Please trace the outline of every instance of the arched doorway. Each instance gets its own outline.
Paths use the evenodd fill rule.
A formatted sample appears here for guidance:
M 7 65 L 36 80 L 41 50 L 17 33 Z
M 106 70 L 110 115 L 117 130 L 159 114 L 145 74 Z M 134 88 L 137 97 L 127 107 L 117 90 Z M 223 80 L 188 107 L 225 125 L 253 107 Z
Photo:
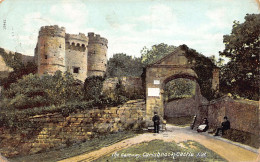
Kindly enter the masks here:
M 185 74 L 183 75 L 175 75 L 170 77 L 166 79 L 163 85 L 163 89 L 164 93 L 163 95 L 164 111 L 164 118 L 174 117 L 189 116 L 193 116 L 196 112 L 197 105 L 198 101 L 198 97 L 201 96 L 199 89 L 199 86 L 195 77 Z
M 190 62 L 189 64 L 188 60 L 185 55 L 185 51 L 178 47 L 175 51 L 156 62 L 147 66 L 146 69 L 145 86 L 146 84 L 146 121 L 147 125 L 152 125 L 152 118 L 154 114 L 154 112 L 157 112 L 159 116 L 164 117 L 164 88 L 166 84 L 166 83 L 177 78 L 184 78 L 192 80 L 196 80 L 197 79 L 197 75 L 191 67 Z

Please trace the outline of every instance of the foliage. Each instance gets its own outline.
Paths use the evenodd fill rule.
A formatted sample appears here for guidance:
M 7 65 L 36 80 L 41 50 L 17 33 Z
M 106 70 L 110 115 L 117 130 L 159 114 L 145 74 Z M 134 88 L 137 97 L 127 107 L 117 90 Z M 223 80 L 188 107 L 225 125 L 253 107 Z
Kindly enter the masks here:
M 11 51 L 9 54 L 5 52 L 6 51 L 2 48 L 0 48 L 0 54 L 3 58 L 6 64 L 15 70 L 20 68 L 23 64 L 21 60 L 23 59 L 21 58 L 22 56 L 21 54 L 17 53 L 12 54 Z
M 37 160 L 38 161 L 50 162 L 63 160 L 64 159 L 76 156 L 81 154 L 85 154 L 99 149 L 103 147 L 106 147 L 126 139 L 129 138 L 133 137 L 137 134 L 134 132 L 118 132 L 118 133 L 102 135 L 100 135 L 83 143 L 72 145 L 72 146 L 60 149 L 53 149 L 47 152 L 44 152 L 26 156 L 12 158 L 9 160 L 14 161 L 26 161 L 28 162 Z
M 237 21 L 234 21 L 233 29 L 230 35 L 224 35 L 223 40 L 225 45 L 225 49 L 219 54 L 230 59 L 227 65 L 221 69 L 221 90 L 226 93 L 230 92 L 234 95 L 238 95 L 247 98 L 257 100 L 259 99 L 259 78 L 260 80 L 259 71 L 259 60 L 260 38 L 260 14 L 247 14 L 245 17 L 245 22 L 241 23 Z
M 118 83 L 116 84 L 115 93 L 115 97 L 114 99 L 115 103 L 121 104 L 122 103 L 127 102 L 125 101 L 129 100 L 126 96 L 126 92 L 122 84 L 122 81 L 119 79 Z
M 12 54 L 12 53 L 7 54 L 4 49 L 0 48 L 0 54 L 3 58 L 5 62 L 7 65 L 8 66 L 14 69 L 14 71 L 10 73 L 8 77 L 1 80 L 0 84 L 6 89 L 10 87 L 11 84 L 16 82 L 17 80 L 22 78 L 25 75 L 31 74 L 29 73 L 35 74 L 37 70 L 37 68 L 36 64 L 32 62 L 28 62 L 27 64 L 23 64 L 21 60 L 22 60 L 22 56 L 20 53 L 16 53 Z
M 197 52 L 196 50 L 192 49 L 185 45 L 181 45 L 181 48 L 184 50 L 189 62 L 192 66 L 192 68 L 196 73 L 198 76 L 198 82 L 200 86 L 202 95 L 206 97 L 209 100 L 213 99 L 216 95 L 215 96 L 215 91 L 211 89 L 212 81 L 212 74 L 213 68 L 217 66 L 211 61 L 211 59 Z M 153 45 L 151 49 L 147 49 L 145 46 L 141 52 L 142 56 L 141 56 L 143 65 L 147 65 L 150 64 L 158 60 L 172 52 L 173 52 L 176 47 L 172 45 L 168 45 L 163 43 L 157 45 Z
M 28 109 L 19 110 L 15 109 L 5 110 L 4 112 L 3 109 L 0 113 L 0 126 L 13 127 L 19 127 L 19 125 L 24 123 L 29 117 L 37 115 L 42 115 L 52 113 L 60 113 L 64 116 L 68 116 L 70 113 L 75 112 L 80 110 L 84 110 L 93 109 L 95 105 L 92 100 L 89 102 L 69 102 L 65 104 L 58 105 L 54 105 L 42 107 L 36 107 Z
M 108 78 L 113 77 L 132 76 L 140 76 L 142 73 L 142 66 L 141 59 L 130 56 L 127 55 L 122 53 L 117 53 L 119 54 L 114 54 L 113 57 L 108 60 L 108 62 L 106 74 Z
M 104 78 L 100 76 L 93 76 L 86 78 L 84 84 L 84 99 L 87 100 L 91 100 L 98 101 L 100 97 L 101 97 L 103 84 Z
M 165 96 L 168 101 L 179 98 L 192 97 L 195 93 L 195 89 L 196 87 L 195 82 L 188 79 L 180 78 L 172 80 L 167 83 L 166 82 L 165 89 Z
M 215 67 L 216 69 L 216 65 L 211 61 L 211 59 L 199 53 L 195 50 L 190 48 L 185 45 L 182 45 L 181 47 L 185 52 L 186 57 L 187 57 L 189 62 L 192 66 L 192 68 L 196 73 L 198 77 L 198 83 L 200 86 L 201 92 L 203 96 L 210 100 L 214 99 L 216 96 L 215 91 L 211 89 L 212 81 L 212 72 Z
M 145 66 L 154 62 L 160 59 L 174 51 L 174 50 L 176 47 L 172 45 L 169 45 L 162 43 L 154 45 L 150 48 L 152 49 L 147 49 L 149 48 L 145 47 L 141 50 L 141 60 L 144 65 Z
M 63 104 L 70 101 L 75 101 L 80 100 L 82 95 L 82 91 L 79 83 L 75 80 L 74 80 L 72 75 L 68 73 L 62 74 L 61 71 L 57 71 L 53 76 L 46 74 L 41 77 L 41 78 L 37 75 L 31 74 L 27 75 L 20 79 L 15 83 L 11 84 L 9 89 L 4 90 L 3 95 L 4 100 L 3 101 L 3 107 L 10 109 L 10 108 L 17 109 L 25 109 L 29 108 L 46 106 Z

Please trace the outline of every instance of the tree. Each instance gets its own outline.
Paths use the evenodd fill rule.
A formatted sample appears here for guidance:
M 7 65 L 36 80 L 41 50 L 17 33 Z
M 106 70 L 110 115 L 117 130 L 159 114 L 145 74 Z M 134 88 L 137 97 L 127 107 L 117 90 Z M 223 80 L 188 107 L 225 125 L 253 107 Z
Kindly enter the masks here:
M 233 29 L 230 35 L 224 35 L 223 40 L 224 45 L 225 43 L 225 49 L 219 54 L 228 58 L 231 59 L 226 66 L 221 69 L 221 83 L 222 91 L 226 92 L 230 92 L 234 94 L 234 95 L 238 95 L 246 98 L 258 100 L 259 98 L 259 61 L 260 39 L 260 14 L 247 14 L 245 17 L 245 22 L 241 23 L 237 21 L 234 21 Z
M 167 101 L 170 101 L 175 99 L 184 98 L 192 97 L 195 93 L 195 90 L 196 86 L 195 82 L 188 79 L 180 78 L 172 80 L 167 83 L 166 83 L 165 87 L 165 91 L 164 95 L 165 95 Z
M 198 77 L 198 80 L 197 80 L 200 87 L 201 93 L 201 94 L 209 100 L 210 100 L 214 99 L 216 95 L 214 90 L 212 88 L 212 80 L 213 74 L 212 72 L 215 67 L 216 69 L 216 66 L 213 61 L 209 58 L 199 53 L 195 50 L 190 48 L 186 45 L 181 45 L 182 50 L 186 51 L 185 52 L 185 56 L 187 57 L 188 61 L 192 66 L 192 68 L 196 73 Z
M 142 66 L 141 59 L 126 55 L 127 54 L 122 53 L 118 53 L 118 54 L 113 55 L 113 57 L 108 60 L 107 72 L 106 73 L 107 77 L 114 77 L 131 76 L 141 76 L 142 72 Z
M 100 98 L 101 97 L 103 84 L 104 78 L 100 76 L 93 76 L 86 78 L 86 79 L 84 83 L 84 99 L 87 100 L 91 100 L 98 101 Z
M 149 48 L 145 47 L 141 50 L 141 60 L 142 62 L 145 66 L 154 62 L 158 60 L 172 52 L 173 52 L 176 47 L 172 45 L 169 45 L 162 43 L 154 45 L 150 48 L 152 49 L 147 49 Z

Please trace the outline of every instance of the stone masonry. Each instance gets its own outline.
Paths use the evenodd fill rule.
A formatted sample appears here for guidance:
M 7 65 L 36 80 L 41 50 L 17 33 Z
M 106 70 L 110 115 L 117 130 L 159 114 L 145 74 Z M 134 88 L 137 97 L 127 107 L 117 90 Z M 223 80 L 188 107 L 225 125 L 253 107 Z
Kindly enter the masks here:
M 10 157 L 18 155 L 22 155 L 33 154 L 42 151 L 48 150 L 52 148 L 56 148 L 65 147 L 72 143 L 78 142 L 82 142 L 90 139 L 101 134 L 115 132 L 123 131 L 129 129 L 140 129 L 143 127 L 145 114 L 145 103 L 143 99 L 139 100 L 131 100 L 120 106 L 116 107 L 111 107 L 103 109 L 96 109 L 83 111 L 71 114 L 67 117 L 63 117 L 62 115 L 57 113 L 30 117 L 29 120 L 34 123 L 34 126 L 29 127 L 25 129 L 22 133 L 14 133 L 7 129 L 0 128 L 0 139 L 2 139 L 0 143 L 0 150 L 1 154 L 7 157 Z
M 71 73 L 77 79 L 83 81 L 89 76 L 104 76 L 106 70 L 107 58 L 107 47 L 108 41 L 104 38 L 97 34 L 92 33 L 88 33 L 88 36 L 82 33 L 76 34 L 70 34 L 66 33 L 65 28 L 55 25 L 53 26 L 47 26 L 41 27 L 39 32 L 38 41 L 35 50 L 35 61 L 38 67 L 38 74 L 42 75 L 42 74 L 46 73 L 53 74 L 58 70 L 63 72 L 67 71 Z
M 203 118 L 207 117 L 209 122 L 209 127 L 212 128 L 216 128 L 220 126 L 224 116 L 227 116 L 230 121 L 231 125 L 231 128 L 245 132 L 248 132 L 257 136 L 259 135 L 259 129 L 260 131 L 259 122 L 259 103 L 256 101 L 247 100 L 243 99 L 233 99 L 230 97 L 226 96 L 213 101 L 203 103 L 199 108 L 196 114 L 197 114 L 196 126 L 197 126 L 201 123 L 202 123 Z
M 163 96 L 164 92 L 164 87 L 167 82 L 174 79 L 179 78 L 185 78 L 196 81 L 197 75 L 191 68 L 191 65 L 189 65 L 188 60 L 185 55 L 184 50 L 182 50 L 180 46 L 174 50 L 175 51 L 156 62 L 147 66 L 146 69 L 146 117 L 147 125 L 152 125 L 151 121 L 155 111 L 158 112 L 159 116 L 163 117 L 164 115 L 164 100 Z M 199 105 L 198 99 L 198 95 L 195 95 L 195 99 L 196 101 L 194 107 L 198 107 Z

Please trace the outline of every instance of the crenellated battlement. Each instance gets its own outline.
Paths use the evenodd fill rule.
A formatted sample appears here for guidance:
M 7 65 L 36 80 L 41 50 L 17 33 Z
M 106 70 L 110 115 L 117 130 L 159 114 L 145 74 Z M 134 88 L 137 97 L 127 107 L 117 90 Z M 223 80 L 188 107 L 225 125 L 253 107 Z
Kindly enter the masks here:
M 74 77 L 78 79 L 83 81 L 89 76 L 104 76 L 106 70 L 107 58 L 106 58 L 108 41 L 104 38 L 97 34 L 89 33 L 86 35 L 83 33 L 76 34 L 72 34 L 66 33 L 65 28 L 55 25 L 53 26 L 43 26 L 39 31 L 38 41 L 35 50 L 35 60 L 37 64 L 38 68 L 38 74 L 42 75 L 42 74 L 46 73 L 53 74 L 58 70 L 63 71 L 67 71 L 73 74 Z
M 55 26 L 45 26 L 41 27 L 40 31 L 39 32 L 39 37 L 42 36 L 51 36 L 55 37 L 53 36 L 61 37 L 65 37 L 65 29 L 64 27 L 60 27 L 57 25 L 53 25 Z
M 105 38 L 99 36 L 101 35 L 97 34 L 96 34 L 92 32 L 90 32 L 89 34 L 88 32 L 89 44 L 92 43 L 97 43 L 107 46 L 108 42 L 109 41 Z
M 74 40 L 79 41 L 88 42 L 88 38 L 84 33 L 74 34 L 67 34 L 66 32 L 66 36 L 65 39 L 66 37 L 66 42 L 70 42 Z

